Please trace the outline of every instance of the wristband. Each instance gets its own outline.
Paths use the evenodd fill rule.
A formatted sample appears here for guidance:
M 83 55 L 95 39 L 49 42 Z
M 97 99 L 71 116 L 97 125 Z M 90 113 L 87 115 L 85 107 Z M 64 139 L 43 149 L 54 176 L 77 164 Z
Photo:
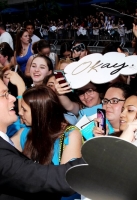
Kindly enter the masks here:
M 21 99 L 23 97 L 21 96 L 17 96 L 16 99 Z

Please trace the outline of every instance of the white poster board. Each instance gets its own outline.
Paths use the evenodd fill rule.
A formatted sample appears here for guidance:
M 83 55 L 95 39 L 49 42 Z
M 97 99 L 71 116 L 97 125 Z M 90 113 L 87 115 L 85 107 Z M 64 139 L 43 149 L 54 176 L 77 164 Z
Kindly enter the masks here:
M 123 53 L 114 52 L 110 52 L 103 55 L 99 53 L 95 53 L 88 55 L 84 57 L 78 61 L 68 64 L 64 70 L 67 80 L 72 88 L 75 89 L 80 88 L 84 86 L 90 82 L 90 81 L 97 84 L 101 84 L 106 83 L 117 78 L 120 74 L 125 75 L 132 75 L 137 73 L 137 55 L 133 55 L 127 56 Z

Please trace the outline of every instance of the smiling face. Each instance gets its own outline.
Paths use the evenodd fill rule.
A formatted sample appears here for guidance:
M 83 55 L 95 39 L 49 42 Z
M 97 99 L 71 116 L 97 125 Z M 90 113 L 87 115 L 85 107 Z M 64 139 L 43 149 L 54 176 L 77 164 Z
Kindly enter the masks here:
M 127 98 L 123 106 L 121 115 L 120 116 L 120 130 L 123 131 L 125 130 L 128 125 L 129 122 L 133 122 L 136 118 L 137 120 L 137 96 L 132 96 L 128 98 Z
M 29 106 L 27 105 L 23 99 L 21 101 L 21 111 L 20 109 L 19 114 L 22 120 L 27 126 L 31 126 L 32 122 L 31 114 L 31 110 Z
M 113 127 L 115 127 L 119 129 L 119 124 L 120 116 L 123 104 L 124 104 L 124 101 L 120 101 L 116 104 L 112 104 L 109 102 L 105 105 L 103 105 L 103 109 L 107 110 L 106 111 L 106 118 L 109 120 Z M 106 92 L 104 98 L 109 99 L 115 98 L 123 100 L 125 99 L 123 95 L 123 91 L 122 90 L 118 88 L 110 87 Z
M 51 74 L 51 70 L 49 70 L 47 63 L 45 59 L 40 57 L 37 57 L 33 59 L 30 69 L 30 75 L 33 81 L 33 84 L 36 85 L 42 84 L 43 80 L 47 75 Z
M 7 127 L 17 120 L 17 116 L 13 108 L 14 108 L 14 103 L 16 100 L 17 99 L 13 96 L 9 94 L 7 97 L 7 99 L 5 96 L 1 96 L 1 95 L 5 94 L 8 90 L 8 89 L 5 84 L 4 84 L 2 80 L 0 80 L 0 132 L 1 131 L 5 133 L 6 133 Z
M 77 90 L 77 92 L 78 96 L 81 101 L 85 106 L 90 107 L 94 106 L 98 104 L 100 104 L 100 97 L 98 92 L 94 90 L 96 89 L 94 85 L 92 83 L 88 83 L 87 85 Z M 90 91 L 89 89 L 94 89 Z

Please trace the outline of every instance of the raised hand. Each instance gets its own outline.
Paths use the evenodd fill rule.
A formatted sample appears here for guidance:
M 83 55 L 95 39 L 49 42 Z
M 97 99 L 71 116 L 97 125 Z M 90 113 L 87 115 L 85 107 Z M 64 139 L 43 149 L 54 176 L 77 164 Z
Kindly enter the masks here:
M 55 88 L 56 92 L 58 95 L 62 95 L 67 93 L 72 92 L 72 90 L 68 82 L 60 84 L 59 82 L 62 80 L 66 79 L 64 78 L 57 78 L 55 82 Z

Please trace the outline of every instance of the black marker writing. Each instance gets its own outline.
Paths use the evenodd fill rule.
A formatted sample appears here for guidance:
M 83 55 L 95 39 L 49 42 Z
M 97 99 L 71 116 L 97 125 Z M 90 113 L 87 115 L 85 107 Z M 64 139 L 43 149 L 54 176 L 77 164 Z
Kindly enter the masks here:
M 87 72 L 88 74 L 91 70 L 95 70 L 97 73 L 97 69 L 98 67 L 103 68 L 118 68 L 113 71 L 109 73 L 111 74 L 109 75 L 113 75 L 117 73 L 122 69 L 128 67 L 125 62 L 121 64 L 116 63 L 112 65 L 109 64 L 111 63 L 104 63 L 106 64 L 101 63 L 100 59 L 99 61 L 97 61 L 93 66 L 91 61 L 85 62 L 79 65 L 72 71 L 72 75 L 76 75 L 81 73 L 87 69 L 89 68 L 89 71 Z M 75 72 L 79 69 L 80 69 L 82 70 L 77 72 L 77 73 Z M 85 64 L 85 69 L 84 67 Z

